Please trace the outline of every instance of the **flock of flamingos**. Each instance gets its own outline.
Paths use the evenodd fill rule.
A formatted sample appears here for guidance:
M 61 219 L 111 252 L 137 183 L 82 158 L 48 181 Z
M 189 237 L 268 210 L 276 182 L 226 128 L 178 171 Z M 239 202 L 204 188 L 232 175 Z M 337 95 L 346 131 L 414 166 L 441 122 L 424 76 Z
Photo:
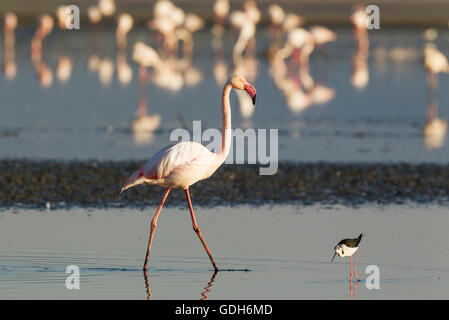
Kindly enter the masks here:
M 194 87 L 203 79 L 202 73 L 193 66 L 194 34 L 205 27 L 205 20 L 193 13 L 187 13 L 168 0 L 161 0 L 154 3 L 153 18 L 148 20 L 147 26 L 156 37 L 157 49 L 140 41 L 133 44 L 132 59 L 139 67 L 139 100 L 137 116 L 131 125 L 136 143 L 147 144 L 152 138 L 151 133 L 160 127 L 161 119 L 159 114 L 147 114 L 146 84 L 150 81 L 165 90 L 178 91 L 184 86 Z M 336 91 L 313 79 L 309 71 L 309 59 L 314 49 L 327 55 L 326 44 L 337 40 L 337 34 L 324 26 L 312 26 L 304 28 L 305 18 L 295 13 L 287 12 L 277 4 L 268 6 L 269 29 L 272 40 L 266 52 L 270 67 L 269 72 L 275 84 L 284 95 L 286 104 L 293 113 L 299 113 L 314 104 L 325 104 L 334 98 Z M 255 1 L 249 0 L 244 3 L 242 10 L 230 11 L 229 0 L 216 0 L 212 6 L 214 21 L 211 31 L 215 60 L 213 72 L 218 86 L 223 86 L 230 75 L 239 74 L 252 83 L 257 78 L 258 62 L 256 55 L 256 30 L 262 15 Z M 87 63 L 89 71 L 97 72 L 102 85 L 110 85 L 116 68 L 117 78 L 122 85 L 129 85 L 134 75 L 127 59 L 127 36 L 133 27 L 134 19 L 129 13 L 116 13 L 115 0 L 99 0 L 87 9 L 87 15 L 94 33 L 106 18 L 116 17 L 116 45 L 117 49 L 116 64 L 109 58 L 101 58 L 99 53 L 91 54 Z M 367 26 L 369 18 L 362 7 L 356 7 L 350 16 L 357 48 L 352 58 L 353 72 L 350 80 L 353 86 L 359 89 L 365 88 L 369 81 L 368 58 L 370 50 Z M 43 59 L 43 44 L 54 28 L 54 17 L 48 13 L 38 17 L 38 26 L 31 41 L 31 59 L 41 86 L 45 89 L 53 84 L 53 72 Z M 443 146 L 448 126 L 447 121 L 438 117 L 438 104 L 436 98 L 431 98 L 427 108 L 426 121 L 423 131 L 425 146 L 430 149 L 437 149 Z M 431 41 L 426 44 L 424 51 L 424 66 L 427 73 L 427 80 L 432 93 L 438 89 L 438 73 L 449 73 L 449 64 L 444 54 Z M 14 56 L 15 30 L 18 25 L 18 17 L 13 13 L 6 13 L 4 17 L 4 74 L 7 79 L 12 79 L 18 74 Z M 59 56 L 56 68 L 56 76 L 60 82 L 67 82 L 70 78 L 74 63 L 69 56 Z M 225 62 L 224 33 L 228 26 L 238 35 L 232 51 L 232 67 Z M 246 95 L 239 92 L 238 96 L 240 113 L 244 119 L 249 119 L 254 111 L 251 101 Z M 59 6 L 55 12 L 58 27 L 65 30 L 68 13 L 65 6 Z M 427 40 L 434 40 L 435 30 L 429 29 L 426 36 Z M 409 53 L 398 50 L 396 56 L 405 56 Z M 146 70 L 151 67 L 153 71 L 150 79 Z

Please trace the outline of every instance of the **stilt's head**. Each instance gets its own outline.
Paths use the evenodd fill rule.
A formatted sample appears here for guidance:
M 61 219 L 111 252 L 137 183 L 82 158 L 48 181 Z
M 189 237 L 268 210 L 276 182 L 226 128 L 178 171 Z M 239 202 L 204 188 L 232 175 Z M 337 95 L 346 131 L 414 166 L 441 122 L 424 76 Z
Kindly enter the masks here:
M 340 245 L 336 245 L 338 246 L 335 246 L 334 250 L 335 252 L 331 261 L 332 262 L 337 254 L 341 257 L 345 254 L 344 253 L 343 249 Z
M 228 83 L 231 84 L 234 89 L 241 90 L 245 90 L 250 96 L 254 106 L 256 102 L 256 89 L 240 75 L 234 75 L 229 78 Z

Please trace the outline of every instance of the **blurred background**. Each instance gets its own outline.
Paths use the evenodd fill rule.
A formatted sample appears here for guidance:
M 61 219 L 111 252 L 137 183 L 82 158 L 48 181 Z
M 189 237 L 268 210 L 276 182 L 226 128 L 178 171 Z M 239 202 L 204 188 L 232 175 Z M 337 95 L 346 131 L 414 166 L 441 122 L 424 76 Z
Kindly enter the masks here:
M 82 0 L 75 3 L 80 8 L 80 30 L 65 28 L 64 2 L 59 1 L 1 1 L 0 12 L 2 19 L 0 53 L 2 72 L 0 76 L 0 155 L 2 159 L 20 158 L 43 159 L 145 159 L 169 142 L 170 133 L 177 128 L 192 130 L 192 121 L 201 119 L 203 128 L 221 128 L 220 96 L 223 85 L 232 73 L 241 73 L 258 89 L 257 107 L 253 109 L 246 95 L 232 94 L 233 128 L 279 128 L 279 159 L 292 161 L 373 162 L 448 162 L 449 150 L 446 140 L 449 114 L 449 79 L 446 58 L 449 54 L 449 2 L 442 0 L 416 1 L 376 1 L 380 11 L 380 29 L 366 30 L 365 4 L 358 1 L 341 0 L 299 1 L 229 1 L 225 0 L 145 1 Z

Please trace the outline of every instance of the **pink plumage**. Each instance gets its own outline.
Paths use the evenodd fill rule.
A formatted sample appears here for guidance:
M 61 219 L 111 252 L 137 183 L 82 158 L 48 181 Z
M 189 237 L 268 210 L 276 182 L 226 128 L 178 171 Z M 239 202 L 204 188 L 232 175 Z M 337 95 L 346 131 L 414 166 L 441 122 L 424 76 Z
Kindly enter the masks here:
M 199 180 L 205 179 L 212 175 L 225 159 L 220 159 L 219 154 L 212 153 L 207 148 L 200 144 L 195 142 L 181 142 L 173 145 L 168 145 L 159 151 L 139 169 L 135 171 L 132 175 L 126 182 L 122 190 L 123 191 L 138 184 L 145 183 L 173 188 L 181 188 L 185 189 L 192 185 Z

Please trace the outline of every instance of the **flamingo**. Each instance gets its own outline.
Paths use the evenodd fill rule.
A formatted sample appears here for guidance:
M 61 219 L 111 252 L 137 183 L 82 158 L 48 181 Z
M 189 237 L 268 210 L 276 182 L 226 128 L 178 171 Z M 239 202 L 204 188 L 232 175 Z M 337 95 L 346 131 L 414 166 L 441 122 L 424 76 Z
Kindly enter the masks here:
M 103 16 L 111 16 L 115 14 L 116 8 L 115 1 L 113 0 L 99 0 L 98 6 Z
M 282 36 L 282 32 L 287 32 L 302 25 L 303 25 L 304 21 L 303 17 L 297 14 L 291 13 L 286 13 L 283 8 L 276 4 L 269 5 L 268 11 L 270 18 L 270 28 L 275 37 Z
M 225 160 L 229 152 L 231 143 L 231 113 L 229 96 L 232 88 L 239 90 L 245 90 L 250 96 L 254 105 L 256 100 L 256 89 L 240 75 L 232 75 L 224 86 L 222 97 L 222 142 L 221 149 L 218 153 L 210 152 L 207 148 L 200 144 L 195 142 L 181 142 L 171 145 L 166 146 L 159 151 L 146 163 L 139 169 L 134 172 L 128 179 L 120 191 L 122 192 L 137 185 L 145 183 L 160 186 L 166 188 L 164 195 L 151 223 L 150 235 L 143 270 L 147 269 L 150 252 L 154 234 L 157 224 L 157 220 L 163 205 L 169 193 L 172 188 L 180 188 L 184 189 L 190 213 L 194 231 L 198 236 L 202 243 L 216 272 L 218 269 L 196 221 L 189 193 L 189 187 L 198 181 L 208 178 L 220 167 Z
M 285 11 L 280 6 L 276 4 L 273 4 L 268 7 L 268 11 L 270 18 L 270 29 L 272 29 L 272 32 L 275 33 L 281 28 L 281 25 L 285 18 Z
M 220 37 L 223 35 L 224 31 L 225 20 L 228 14 L 230 9 L 230 5 L 228 0 L 216 0 L 213 6 L 214 18 L 214 25 L 212 28 L 212 34 L 216 37 Z
M 87 13 L 89 21 L 93 24 L 96 24 L 100 22 L 102 18 L 102 12 L 98 6 L 91 6 L 87 8 Z
M 127 35 L 131 29 L 132 29 L 134 20 L 130 14 L 126 13 L 123 13 L 119 15 L 116 32 L 116 40 L 118 49 L 122 49 L 126 48 L 127 40 Z
M 55 10 L 55 14 L 58 21 L 58 25 L 61 30 L 65 30 L 67 29 L 66 24 L 67 20 L 69 17 L 69 13 L 67 10 L 67 6 L 63 5 L 61 5 Z
M 17 72 L 17 67 L 15 61 L 15 30 L 17 26 L 18 22 L 17 16 L 13 13 L 10 12 L 5 14 L 4 19 L 4 51 L 5 49 L 4 58 L 4 69 L 5 75 L 7 79 L 12 79 L 16 76 Z
M 324 45 L 326 43 L 335 41 L 337 37 L 335 32 L 334 32 L 327 28 L 322 26 L 314 26 L 309 29 L 314 39 L 314 41 L 315 45 L 320 46 Z
M 54 25 L 54 21 L 51 15 L 45 14 L 39 17 L 39 26 L 34 35 L 31 42 L 31 58 L 37 74 L 40 83 L 42 87 L 47 88 L 52 85 L 53 79 L 53 75 L 51 69 L 45 63 L 42 58 L 42 44 L 44 39 L 50 34 L 52 30 Z
M 424 65 L 427 72 L 427 76 L 429 84 L 431 89 L 437 90 L 438 86 L 438 74 L 443 72 L 445 73 L 449 73 L 449 64 L 447 59 L 445 55 L 440 51 L 432 44 L 428 44 L 424 50 Z
M 357 7 L 350 16 L 350 20 L 354 26 L 354 36 L 357 42 L 358 47 L 362 52 L 367 52 L 369 47 L 369 40 L 367 30 L 367 26 L 369 22 L 369 19 L 363 7 Z

